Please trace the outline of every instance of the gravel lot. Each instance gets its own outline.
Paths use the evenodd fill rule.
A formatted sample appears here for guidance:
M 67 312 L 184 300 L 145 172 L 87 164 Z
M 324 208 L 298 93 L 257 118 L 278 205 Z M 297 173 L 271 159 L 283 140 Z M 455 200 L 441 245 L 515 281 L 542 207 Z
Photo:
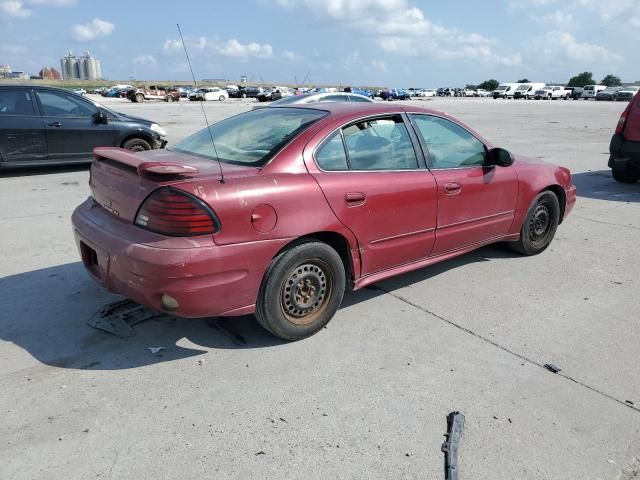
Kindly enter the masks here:
M 456 98 L 415 102 L 456 115 L 502 147 L 571 168 L 578 191 L 578 203 L 545 254 L 523 258 L 500 246 L 486 247 L 452 261 L 389 280 L 373 288 L 347 295 L 342 309 L 323 332 L 305 341 L 285 344 L 263 332 L 251 317 L 219 321 L 161 319 L 137 325 L 137 336 L 124 341 L 93 329 L 85 323 L 101 306 L 118 298 L 103 291 L 85 273 L 74 246 L 70 224 L 71 211 L 89 194 L 87 167 L 0 172 L 2 238 L 0 247 L 0 479 L 177 478 L 262 479 L 443 479 L 442 444 L 447 412 L 459 409 L 467 418 L 460 453 L 460 479 L 636 479 L 640 473 L 640 373 L 637 365 L 640 330 L 637 302 L 640 289 L 640 185 L 626 186 L 614 182 L 607 167 L 609 137 L 625 104 L 588 101 L 514 101 Z M 198 103 L 132 103 L 122 99 L 99 99 L 112 108 L 155 120 L 168 130 L 170 145 L 205 125 Z M 256 102 L 239 100 L 205 105 L 210 122 L 250 109 Z M 541 367 L 549 362 L 561 369 L 556 375 Z M 147 347 L 165 347 L 155 355 Z

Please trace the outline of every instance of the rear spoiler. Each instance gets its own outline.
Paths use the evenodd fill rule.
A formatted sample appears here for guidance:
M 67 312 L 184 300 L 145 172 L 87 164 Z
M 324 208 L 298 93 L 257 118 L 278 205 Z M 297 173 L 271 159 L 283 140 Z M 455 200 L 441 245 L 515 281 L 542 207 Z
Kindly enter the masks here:
M 129 150 L 115 147 L 98 147 L 93 150 L 94 157 L 99 161 L 106 159 L 132 168 L 136 170 L 138 175 L 142 177 L 152 175 L 181 175 L 199 173 L 197 168 L 179 163 L 169 162 L 145 161 L 144 158 Z

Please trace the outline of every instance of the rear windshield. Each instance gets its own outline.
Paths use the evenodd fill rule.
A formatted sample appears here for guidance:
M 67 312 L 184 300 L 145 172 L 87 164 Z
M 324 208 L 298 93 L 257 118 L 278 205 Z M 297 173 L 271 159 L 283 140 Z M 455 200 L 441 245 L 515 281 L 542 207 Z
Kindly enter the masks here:
M 171 150 L 182 153 L 195 155 L 214 160 L 218 159 L 223 162 L 233 164 L 259 167 L 264 165 L 282 148 L 292 139 L 312 124 L 328 114 L 328 112 L 319 110 L 296 108 L 265 108 L 247 112 L 224 120 L 198 132 L 175 145 Z

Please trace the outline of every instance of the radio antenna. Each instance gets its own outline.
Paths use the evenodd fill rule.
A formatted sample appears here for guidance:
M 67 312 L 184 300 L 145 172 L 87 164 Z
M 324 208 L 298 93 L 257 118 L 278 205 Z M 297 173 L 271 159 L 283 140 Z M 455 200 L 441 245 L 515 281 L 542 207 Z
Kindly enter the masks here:
M 220 159 L 218 155 L 213 136 L 211 132 L 207 116 L 203 104 L 203 100 L 199 101 L 206 124 L 206 127 L 209 133 L 215 156 L 219 166 L 220 174 L 220 182 L 225 184 L 223 170 Z M 178 30 L 189 68 L 191 72 L 194 83 L 194 87 L 197 91 L 197 81 L 192 68 L 190 60 L 184 40 L 182 34 L 181 29 L 179 24 L 176 23 Z M 204 99 L 205 92 L 202 97 Z

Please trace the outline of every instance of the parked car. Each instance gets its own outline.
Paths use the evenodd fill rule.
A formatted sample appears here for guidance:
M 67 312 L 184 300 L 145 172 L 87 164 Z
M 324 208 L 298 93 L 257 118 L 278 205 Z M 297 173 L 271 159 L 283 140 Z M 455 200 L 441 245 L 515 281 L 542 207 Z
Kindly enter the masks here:
M 287 97 L 293 95 L 293 90 L 288 87 L 278 86 L 276 86 L 271 89 L 271 99 L 272 101 Z
M 94 94 L 100 94 L 108 88 L 104 87 L 98 87 L 93 89 L 92 89 L 87 93 Z
M 472 97 L 476 96 L 476 91 L 472 89 L 466 89 L 466 88 L 462 90 L 462 96 L 465 97 Z
M 595 100 L 598 101 L 613 101 L 615 94 L 623 88 L 617 85 L 616 87 L 608 87 L 596 93 Z
M 540 89 L 544 88 L 546 84 L 544 83 L 525 83 L 527 84 L 522 84 L 517 87 L 512 98 L 517 99 L 531 99 L 535 98 L 535 92 Z
M 166 132 L 161 126 L 152 121 L 115 112 L 95 102 L 64 89 L 51 87 L 2 85 L 0 89 L 0 167 L 31 166 L 45 164 L 80 163 L 90 161 L 93 149 L 98 146 L 119 147 L 135 151 L 163 148 L 166 144 Z
M 640 88 L 639 86 L 628 86 L 623 88 L 614 94 L 614 101 L 631 101 L 638 92 Z
M 416 91 L 415 96 L 419 98 L 425 98 L 432 97 L 436 96 L 437 93 L 435 89 L 420 89 Z
M 273 92 L 271 88 L 266 88 L 261 90 L 263 91 L 255 97 L 260 103 L 272 101 L 272 94 Z
M 75 93 L 75 94 L 83 96 L 87 93 L 85 89 L 79 88 L 75 88 L 77 89 L 71 89 L 71 92 Z
M 500 98 L 505 99 L 514 97 L 515 91 L 520 85 L 519 83 L 501 83 L 493 92 L 493 98 L 495 99 Z
M 640 95 L 635 95 L 622 113 L 616 126 L 615 132 L 610 143 L 610 156 L 608 165 L 612 170 L 612 175 L 615 180 L 622 183 L 636 183 L 640 178 Z
M 188 98 L 188 94 L 195 90 L 194 89 L 193 86 L 189 85 L 175 85 L 173 88 L 178 92 L 181 98 Z
M 404 90 L 395 88 L 386 90 L 381 93 L 381 98 L 384 100 L 406 100 L 410 99 L 408 92 Z
M 475 96 L 478 97 L 487 97 L 492 95 L 492 92 L 490 92 L 484 89 L 478 89 L 474 92 L 476 92 Z
M 603 85 L 586 85 L 583 89 L 583 91 L 581 95 L 581 98 L 587 100 L 590 98 L 594 98 L 595 99 L 596 94 L 600 91 L 605 89 L 607 87 Z
M 283 106 L 305 104 L 311 104 L 329 102 L 347 102 L 370 103 L 376 103 L 369 97 L 353 93 L 343 92 L 337 93 L 311 93 L 294 96 L 290 96 L 273 102 L 268 106 Z M 261 107 L 253 107 L 257 109 Z
M 546 100 L 553 100 L 562 99 L 566 100 L 571 98 L 571 91 L 567 90 L 561 86 L 548 85 L 543 88 L 536 91 L 533 97 L 537 100 L 541 99 Z
M 239 91 L 234 95 L 238 98 L 255 98 L 262 94 L 264 90 L 262 87 L 250 86 L 240 86 Z
M 73 230 L 80 256 L 89 275 L 101 285 L 151 308 L 184 318 L 229 317 L 254 313 L 259 323 L 272 334 L 287 340 L 299 340 L 320 331 L 338 311 L 346 288 L 357 290 L 387 278 L 442 261 L 494 242 L 508 242 L 523 255 L 536 255 L 549 247 L 558 226 L 573 208 L 577 194 L 568 169 L 514 155 L 493 145 L 457 119 L 446 114 L 417 107 L 406 109 L 390 104 L 325 103 L 317 106 L 262 108 L 228 118 L 190 136 L 166 151 L 134 154 L 119 149 L 97 148 L 91 168 L 91 196 L 72 213 Z
M 364 96 L 373 99 L 375 95 L 373 94 L 375 93 L 370 90 L 362 89 L 350 87 L 346 87 L 345 89 L 344 87 L 344 92 L 348 93 L 352 93 Z
M 147 100 L 162 100 L 167 102 L 180 101 L 180 94 L 177 89 L 168 87 L 152 85 L 152 86 L 139 87 L 135 89 L 128 90 L 126 95 L 129 100 L 136 103 L 141 103 Z
M 210 100 L 223 101 L 229 98 L 229 95 L 227 91 L 218 87 L 204 87 L 190 93 L 188 97 L 190 101 L 212 101 Z
M 566 88 L 571 88 L 571 98 L 574 100 L 580 99 L 583 92 L 583 88 L 581 87 L 568 87 Z

